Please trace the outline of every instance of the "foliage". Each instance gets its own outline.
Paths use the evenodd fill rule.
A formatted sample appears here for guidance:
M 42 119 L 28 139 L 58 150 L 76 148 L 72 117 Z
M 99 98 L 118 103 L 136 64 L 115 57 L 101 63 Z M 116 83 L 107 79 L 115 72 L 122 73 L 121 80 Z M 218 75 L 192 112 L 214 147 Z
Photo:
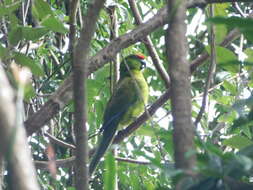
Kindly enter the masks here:
M 252 71 L 253 59 L 253 51 L 252 47 L 253 39 L 253 20 L 249 18 L 242 18 L 233 4 L 225 4 L 215 4 L 215 17 L 209 19 L 209 13 L 207 7 L 204 12 L 198 8 L 188 9 L 187 21 L 188 25 L 189 60 L 194 60 L 202 53 L 206 52 L 210 54 L 211 48 L 209 44 L 210 38 L 209 33 L 211 24 L 215 24 L 216 46 L 216 70 L 208 97 L 208 105 L 201 121 L 196 130 L 197 134 L 195 140 L 197 159 L 196 171 L 202 176 L 197 181 L 189 181 L 188 186 L 193 189 L 226 189 L 230 186 L 227 178 L 240 182 L 250 183 L 252 179 L 253 160 L 252 117 L 252 97 L 253 75 Z M 7 0 L 0 3 L 1 32 L 0 39 L 0 57 L 15 88 L 15 82 L 10 66 L 13 61 L 18 65 L 28 67 L 32 74 L 32 79 L 25 91 L 25 115 L 28 119 L 30 114 L 37 111 L 49 98 L 69 75 L 72 69 L 69 50 L 69 1 L 43 0 L 34 0 L 31 6 L 25 1 L 13 1 Z M 100 166 L 90 184 L 93 189 L 108 189 L 113 181 L 114 173 L 117 173 L 119 189 L 138 190 L 145 189 L 149 190 L 174 189 L 176 181 L 183 176 L 183 172 L 174 168 L 174 150 L 172 134 L 172 124 L 170 103 L 169 101 L 159 108 L 156 114 L 137 131 L 118 147 L 118 157 L 120 157 L 149 162 L 149 164 L 140 164 L 125 162 L 118 162 L 115 166 L 115 159 L 109 154 Z M 110 96 L 111 64 L 106 64 L 100 69 L 90 75 L 87 83 L 89 136 L 95 134 L 101 126 L 104 108 Z M 72 128 L 73 122 L 73 104 L 71 100 L 40 132 L 29 139 L 34 160 L 46 161 L 47 157 L 45 150 L 50 140 L 44 136 L 45 132 L 49 132 L 54 136 L 70 144 L 75 144 L 75 139 Z M 42 189 L 74 189 L 73 167 L 59 167 L 56 179 L 53 179 L 50 173 L 41 169 L 37 170 L 38 178 Z M 194 122 L 200 108 L 208 69 L 209 59 L 192 74 L 192 107 L 193 111 L 192 116 Z M 90 56 L 94 55 L 104 47 L 110 43 L 111 21 L 108 13 L 105 8 L 101 13 L 91 47 Z M 119 35 L 123 35 L 136 27 L 133 15 L 127 2 L 123 0 L 109 2 L 106 6 L 115 5 L 119 26 Z M 148 57 L 149 64 L 144 74 L 150 86 L 150 97 L 149 106 L 166 90 L 164 83 L 153 65 L 150 57 Z M 144 21 L 153 16 L 161 7 L 166 6 L 163 0 L 142 0 L 137 3 Z M 167 67 L 164 39 L 165 30 L 161 27 L 150 35 L 155 48 L 166 69 Z M 131 53 L 140 52 L 149 56 L 143 43 L 139 43 L 120 51 L 120 56 L 123 57 Z M 54 147 L 56 159 L 65 159 L 70 157 L 74 154 L 73 150 L 55 144 Z M 229 32 L 237 27 L 242 35 L 225 48 L 221 43 Z M 250 8 L 249 4 L 237 3 L 241 10 L 246 16 Z M 80 14 L 85 14 L 88 1 L 82 0 L 80 4 L 82 10 Z M 97 135 L 89 140 L 89 145 L 92 149 L 97 143 Z M 78 18 L 78 29 L 82 28 L 80 18 Z M 185 155 L 194 153 L 190 151 Z

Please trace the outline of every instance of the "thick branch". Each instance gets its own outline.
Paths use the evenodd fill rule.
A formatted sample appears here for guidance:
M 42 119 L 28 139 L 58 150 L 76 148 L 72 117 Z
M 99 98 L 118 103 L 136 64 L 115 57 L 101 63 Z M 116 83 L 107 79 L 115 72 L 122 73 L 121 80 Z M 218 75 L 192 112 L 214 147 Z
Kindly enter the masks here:
M 74 114 L 75 121 L 74 123 L 74 127 L 76 139 L 76 148 L 75 155 L 76 153 L 75 168 L 75 177 L 76 183 L 75 185 L 77 190 L 88 190 L 89 188 L 88 181 L 89 177 L 88 170 L 88 135 L 86 123 L 87 121 L 87 107 L 86 88 L 86 84 L 87 68 L 89 67 L 88 56 L 89 51 L 92 37 L 94 34 L 99 13 L 102 8 L 104 4 L 105 0 L 95 0 L 90 3 L 88 9 L 85 19 L 83 21 L 84 25 L 81 34 L 80 38 L 77 45 L 74 49 L 73 56 L 74 54 L 73 71 L 74 75 L 73 76 L 74 86 L 73 84 L 74 96 L 74 105 L 75 109 Z
M 36 174 L 34 166 L 32 160 L 30 151 L 27 143 L 27 139 L 24 127 L 22 123 L 20 115 L 15 113 L 23 113 L 21 111 L 17 112 L 16 107 L 14 100 L 14 93 L 4 71 L 4 70 L 0 61 L 0 82 L 1 86 L 0 93 L 0 132 L 1 136 L 0 141 L 0 160 L 2 161 L 3 157 L 5 157 L 8 164 L 8 174 L 11 180 L 11 185 L 16 184 L 14 189 L 25 190 L 40 190 L 36 179 Z M 21 99 L 18 101 L 22 101 Z
M 168 2 L 168 7 L 171 13 L 169 17 L 169 26 L 167 34 L 166 39 L 167 54 L 169 62 L 169 73 L 171 80 L 171 105 L 173 120 L 173 137 L 175 156 L 175 163 L 176 167 L 188 171 L 192 170 L 195 165 L 195 156 L 191 155 L 191 156 L 186 157 L 186 153 L 188 153 L 194 149 L 194 126 L 192 121 L 191 106 L 191 93 L 190 70 L 190 65 L 186 59 L 187 55 L 186 22 L 185 24 L 186 16 L 186 0 L 172 0 Z

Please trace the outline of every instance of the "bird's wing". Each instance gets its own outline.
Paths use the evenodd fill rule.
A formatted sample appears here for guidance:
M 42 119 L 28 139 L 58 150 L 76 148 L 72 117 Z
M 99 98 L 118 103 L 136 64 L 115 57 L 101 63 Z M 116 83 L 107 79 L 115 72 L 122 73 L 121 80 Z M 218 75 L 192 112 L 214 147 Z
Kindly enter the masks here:
M 106 132 L 107 129 L 112 127 L 112 125 L 116 125 L 117 128 L 119 126 L 118 125 L 123 116 L 127 111 L 138 99 L 138 93 L 136 89 L 136 85 L 134 80 L 129 77 L 126 77 L 120 81 L 119 82 L 113 94 L 106 107 L 104 114 L 104 120 L 103 124 L 102 129 Z
M 102 127 L 103 133 L 103 135 L 100 141 L 97 149 L 90 163 L 89 170 L 90 176 L 94 172 L 100 160 L 112 142 L 113 139 L 120 121 L 129 108 L 131 106 L 138 100 L 137 93 L 135 85 L 135 81 L 133 80 L 129 77 L 125 77 L 120 81 L 119 82 L 111 98 L 106 107 L 105 113 L 104 116 L 104 123 Z

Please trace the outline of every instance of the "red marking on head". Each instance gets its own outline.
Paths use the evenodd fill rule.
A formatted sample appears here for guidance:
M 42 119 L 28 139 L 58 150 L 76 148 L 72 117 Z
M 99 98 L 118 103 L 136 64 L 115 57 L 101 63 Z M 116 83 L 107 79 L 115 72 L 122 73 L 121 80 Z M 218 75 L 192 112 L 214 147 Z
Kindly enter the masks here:
M 136 54 L 136 56 L 140 59 L 145 59 L 145 56 L 141 54 Z

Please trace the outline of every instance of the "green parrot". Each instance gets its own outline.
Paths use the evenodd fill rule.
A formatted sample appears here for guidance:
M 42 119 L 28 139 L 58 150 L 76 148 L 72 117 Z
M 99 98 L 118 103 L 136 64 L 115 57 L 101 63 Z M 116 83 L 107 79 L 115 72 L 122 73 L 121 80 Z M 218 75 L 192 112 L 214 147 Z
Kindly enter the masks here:
M 129 55 L 121 62 L 120 67 L 120 78 L 110 99 L 106 106 L 104 114 L 103 123 L 101 130 L 103 134 L 95 153 L 90 163 L 89 170 L 90 177 L 91 176 L 106 151 L 111 144 L 118 128 L 129 125 L 132 122 L 144 111 L 148 101 L 148 96 L 149 92 L 148 85 L 142 73 L 142 69 L 146 66 L 144 59 L 146 58 L 142 55 L 136 54 L 138 55 Z

